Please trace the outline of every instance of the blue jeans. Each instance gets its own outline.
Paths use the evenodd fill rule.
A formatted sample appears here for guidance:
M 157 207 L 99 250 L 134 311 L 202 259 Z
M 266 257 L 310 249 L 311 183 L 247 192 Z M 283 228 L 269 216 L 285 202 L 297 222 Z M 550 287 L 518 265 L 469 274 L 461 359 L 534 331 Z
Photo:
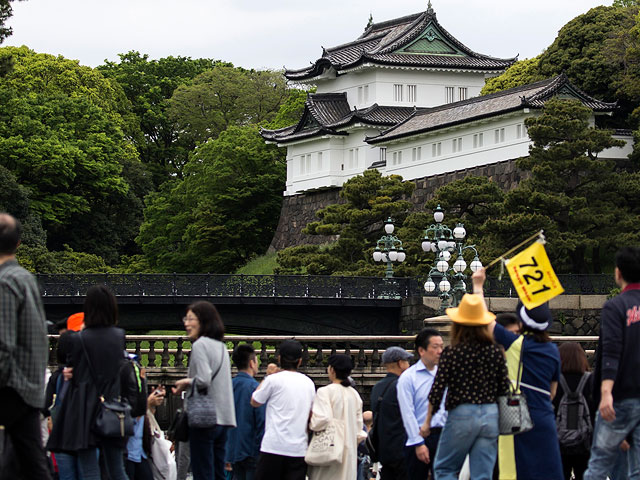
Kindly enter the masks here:
M 81 480 L 81 479 L 78 467 L 78 458 L 74 455 L 59 452 L 55 453 L 55 457 L 58 468 L 59 478 L 61 480 Z
M 189 428 L 189 440 L 191 456 L 191 463 L 194 480 L 225 480 L 226 476 L 224 468 L 225 449 L 228 427 L 220 426 L 216 426 L 211 428 Z
M 101 475 L 97 448 L 91 448 L 89 449 L 81 450 L 77 452 L 77 463 L 79 472 L 82 480 L 101 480 Z M 126 474 L 124 466 L 124 449 L 110 446 L 104 446 L 100 448 L 100 452 L 104 457 L 105 466 L 112 480 L 129 480 Z
M 497 455 L 497 441 L 499 433 L 497 404 L 462 404 L 450 411 L 444 428 L 441 435 L 434 464 L 435 480 L 457 480 L 460 471 L 468 453 L 470 458 L 470 477 L 475 480 L 491 480 L 494 466 Z
M 632 432 L 631 448 L 628 455 L 629 462 L 628 479 L 633 480 L 640 480 L 640 467 L 639 463 L 640 451 L 640 398 L 630 398 L 613 403 L 616 417 L 611 423 L 602 419 L 599 412 L 597 413 L 590 459 L 587 470 L 584 476 L 584 480 L 600 480 L 606 478 L 607 474 L 613 471 L 619 452 L 619 447 L 623 440 Z

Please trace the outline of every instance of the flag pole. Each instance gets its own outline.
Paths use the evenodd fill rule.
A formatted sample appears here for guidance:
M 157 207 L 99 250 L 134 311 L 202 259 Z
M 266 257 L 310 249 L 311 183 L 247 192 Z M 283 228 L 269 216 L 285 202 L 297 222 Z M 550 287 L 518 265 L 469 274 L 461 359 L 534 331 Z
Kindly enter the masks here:
M 506 256 L 515 251 L 519 249 L 536 238 L 540 238 L 544 240 L 544 230 L 540 230 L 540 231 L 533 235 L 514 247 L 495 259 L 486 266 L 484 270 L 488 270 L 491 267 L 496 264 L 500 261 L 505 259 Z

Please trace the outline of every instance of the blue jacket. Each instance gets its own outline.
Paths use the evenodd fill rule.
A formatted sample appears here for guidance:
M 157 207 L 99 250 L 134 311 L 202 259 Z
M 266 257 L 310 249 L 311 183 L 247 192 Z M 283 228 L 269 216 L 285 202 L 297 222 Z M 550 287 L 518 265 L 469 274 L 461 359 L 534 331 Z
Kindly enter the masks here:
M 229 430 L 226 447 L 226 456 L 225 461 L 233 464 L 241 461 L 249 457 L 255 457 L 259 455 L 262 438 L 264 433 L 265 413 L 265 405 L 258 408 L 252 407 L 250 403 L 252 394 L 258 386 L 258 382 L 247 373 L 239 372 L 232 382 L 237 427 Z

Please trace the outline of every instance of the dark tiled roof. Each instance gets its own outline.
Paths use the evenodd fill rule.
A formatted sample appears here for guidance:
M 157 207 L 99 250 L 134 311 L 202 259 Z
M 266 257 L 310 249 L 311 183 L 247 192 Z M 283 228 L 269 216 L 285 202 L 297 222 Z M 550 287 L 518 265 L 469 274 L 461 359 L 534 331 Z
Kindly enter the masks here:
M 357 123 L 388 127 L 403 121 L 416 110 L 412 107 L 380 106 L 376 104 L 361 110 L 351 110 L 346 93 L 333 93 L 329 94 L 309 94 L 305 103 L 305 110 L 299 124 L 276 130 L 261 129 L 261 135 L 265 140 L 277 142 L 288 142 L 323 134 L 344 135 L 344 131 L 339 133 L 338 129 Z
M 429 9 L 425 12 L 371 25 L 359 38 L 354 41 L 328 49 L 323 49 L 323 56 L 310 66 L 299 70 L 287 70 L 284 75 L 291 80 L 306 80 L 322 74 L 326 69 L 333 68 L 337 71 L 353 68 L 365 63 L 393 66 L 405 66 L 500 71 L 512 64 L 517 59 L 499 59 L 476 53 L 461 43 L 440 25 L 433 10 Z M 411 49 L 411 45 L 418 45 L 417 41 L 423 41 L 422 48 Z M 428 41 L 424 39 L 427 34 Z
M 505 113 L 528 107 L 533 108 L 541 108 L 545 102 L 555 95 L 569 94 L 580 99 L 584 105 L 598 112 L 610 112 L 616 108 L 618 104 L 603 102 L 589 96 L 569 83 L 567 76 L 563 74 L 554 78 L 514 88 L 493 94 L 474 98 L 433 108 L 427 111 L 417 112 L 406 120 L 374 137 L 367 138 L 367 142 L 374 144 L 409 136 Z

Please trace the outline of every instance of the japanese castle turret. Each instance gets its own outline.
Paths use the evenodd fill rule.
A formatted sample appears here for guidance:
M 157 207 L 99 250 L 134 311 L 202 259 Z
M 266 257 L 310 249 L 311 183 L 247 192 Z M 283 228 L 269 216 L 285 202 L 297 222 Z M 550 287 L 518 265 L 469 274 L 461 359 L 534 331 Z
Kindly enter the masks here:
M 617 106 L 594 99 L 571 85 L 565 75 L 487 96 L 479 96 L 487 78 L 502 74 L 518 58 L 501 59 L 477 53 L 465 46 L 440 25 L 430 4 L 425 12 L 378 23 L 370 23 L 362 35 L 352 42 L 323 50 L 320 58 L 304 69 L 286 70 L 285 76 L 292 83 L 317 86 L 317 92 L 308 95 L 302 117 L 298 123 L 282 129 L 260 131 L 265 140 L 287 148 L 287 178 L 285 196 L 321 188 L 341 186 L 345 181 L 369 168 L 376 168 L 385 174 L 398 174 L 407 179 L 414 179 L 526 156 L 530 142 L 524 124 L 526 118 L 539 112 L 545 101 L 556 95 L 580 100 L 594 110 L 594 115 L 609 114 Z M 603 152 L 604 156 L 623 158 L 631 151 L 630 141 L 626 148 Z

